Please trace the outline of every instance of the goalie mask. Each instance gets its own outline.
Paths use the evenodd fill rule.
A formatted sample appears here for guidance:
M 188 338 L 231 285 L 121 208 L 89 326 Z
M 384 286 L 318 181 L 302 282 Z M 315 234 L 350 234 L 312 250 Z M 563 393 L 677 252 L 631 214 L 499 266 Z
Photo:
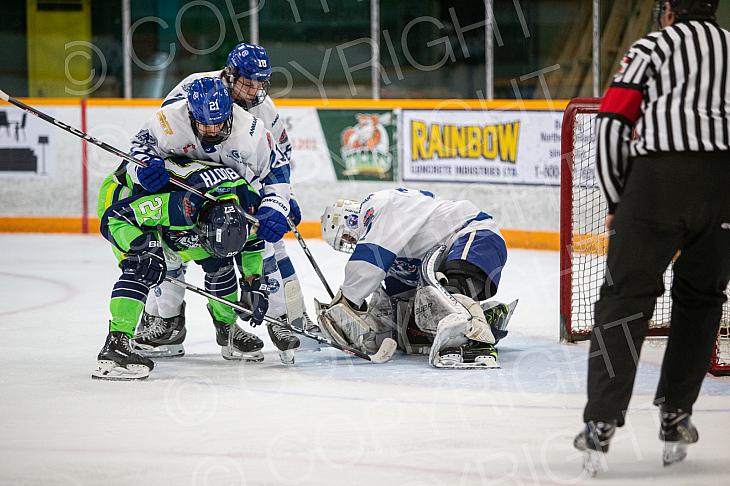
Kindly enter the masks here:
M 321 218 L 322 238 L 335 250 L 347 253 L 352 253 L 362 233 L 362 226 L 359 220 L 360 203 L 355 201 L 343 199 L 339 199 L 336 203 L 327 207 Z
M 234 197 L 211 203 L 202 210 L 199 219 L 199 228 L 198 237 L 202 247 L 209 253 L 215 257 L 222 258 L 233 256 L 241 252 L 249 235 L 249 226 L 246 220 L 241 207 Z

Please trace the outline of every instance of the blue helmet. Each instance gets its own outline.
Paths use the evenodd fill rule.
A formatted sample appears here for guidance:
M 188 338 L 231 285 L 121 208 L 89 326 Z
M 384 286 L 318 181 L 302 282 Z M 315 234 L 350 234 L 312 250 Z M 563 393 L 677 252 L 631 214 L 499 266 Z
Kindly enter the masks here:
M 232 116 L 233 106 L 231 97 L 228 90 L 219 78 L 205 77 L 193 81 L 188 88 L 187 101 L 189 114 L 193 131 L 202 142 L 208 145 L 216 145 L 226 140 L 230 134 L 232 126 Z M 211 125 L 224 124 L 216 135 L 201 134 L 197 124 Z
M 233 93 L 235 102 L 244 108 L 248 109 L 263 102 L 266 97 L 270 87 L 270 79 L 272 71 L 270 60 L 266 50 L 261 46 L 253 44 L 242 43 L 235 46 L 231 51 L 228 56 L 224 73 Z M 241 77 L 260 83 L 260 85 L 255 96 L 251 99 L 245 99 L 241 96 L 237 97 L 235 87 L 236 80 Z

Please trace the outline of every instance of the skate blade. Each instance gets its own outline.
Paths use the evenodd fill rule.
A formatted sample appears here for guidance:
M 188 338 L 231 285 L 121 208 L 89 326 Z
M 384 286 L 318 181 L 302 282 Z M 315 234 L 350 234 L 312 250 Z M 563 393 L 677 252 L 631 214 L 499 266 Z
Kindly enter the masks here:
M 475 359 L 475 364 L 480 367 L 493 368 L 501 368 L 496 358 L 492 356 L 485 356 L 483 357 L 479 357 Z
M 232 349 L 228 346 L 222 346 L 221 349 L 221 354 L 223 358 L 227 360 L 247 362 L 256 363 L 264 361 L 264 354 L 260 351 L 249 352 L 245 353 Z
M 591 477 L 595 477 L 600 472 L 604 472 L 608 470 L 605 454 L 601 452 L 590 449 L 586 449 L 583 453 L 583 470 Z
M 685 459 L 687 455 L 688 444 L 681 442 L 664 442 L 663 455 L 663 466 L 668 466 L 681 461 Z
M 433 365 L 438 368 L 449 369 L 502 369 L 498 363 L 494 358 L 480 359 L 479 361 L 471 362 L 463 362 L 460 355 L 447 355 L 443 356 L 439 356 Z
M 164 345 L 156 347 L 133 342 L 134 349 L 141 355 L 150 359 L 161 358 L 179 357 L 184 356 L 185 352 L 183 344 L 175 345 Z
M 92 379 L 116 381 L 125 381 L 142 380 L 148 378 L 150 370 L 147 366 L 132 364 L 125 368 L 118 365 L 112 361 L 102 360 L 97 361 L 97 367 L 91 374 Z
M 293 365 L 295 362 L 295 352 L 294 348 L 289 350 L 278 350 L 279 356 L 282 364 L 287 365 Z

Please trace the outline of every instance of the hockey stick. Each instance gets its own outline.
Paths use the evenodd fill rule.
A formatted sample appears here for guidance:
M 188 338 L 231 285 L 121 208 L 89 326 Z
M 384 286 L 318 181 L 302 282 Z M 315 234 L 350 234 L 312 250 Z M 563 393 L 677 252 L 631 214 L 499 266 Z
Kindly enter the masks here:
M 306 243 L 291 219 L 292 218 L 287 217 L 287 221 L 290 229 L 294 234 L 299 244 L 326 290 L 328 293 L 331 299 L 334 299 L 334 293 L 326 280 L 321 270 L 317 264 Z
M 286 327 L 292 331 L 349 354 L 379 364 L 384 363 L 390 360 L 395 352 L 398 344 L 393 340 L 389 338 L 385 339 L 376 353 L 371 355 L 349 346 L 344 346 L 309 331 L 292 326 L 281 320 L 265 316 L 264 321 L 276 324 Z M 165 280 L 193 292 L 226 305 L 237 311 L 249 316 L 253 314 L 251 311 L 235 303 L 213 295 L 206 291 L 183 281 L 170 277 L 165 276 Z
M 126 161 L 142 167 L 147 167 L 146 163 L 137 159 L 126 153 L 92 136 L 26 104 L 10 96 L 0 89 L 0 99 L 4 100 L 17 107 L 39 118 L 60 128 L 65 131 L 85 140 L 90 143 Z M 209 194 L 205 193 L 177 178 L 170 175 L 170 182 L 177 186 L 205 199 L 216 201 L 215 197 Z M 258 226 L 258 220 L 251 215 L 244 212 L 244 216 L 256 229 Z

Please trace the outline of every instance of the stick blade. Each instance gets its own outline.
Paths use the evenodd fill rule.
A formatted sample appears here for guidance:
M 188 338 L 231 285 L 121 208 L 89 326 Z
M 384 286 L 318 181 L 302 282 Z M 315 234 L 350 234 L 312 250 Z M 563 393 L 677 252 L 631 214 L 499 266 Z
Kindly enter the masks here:
M 381 364 L 390 360 L 393 356 L 397 348 L 397 342 L 390 338 L 385 338 L 382 343 L 380 347 L 376 353 L 370 356 L 370 361 L 377 364 Z

